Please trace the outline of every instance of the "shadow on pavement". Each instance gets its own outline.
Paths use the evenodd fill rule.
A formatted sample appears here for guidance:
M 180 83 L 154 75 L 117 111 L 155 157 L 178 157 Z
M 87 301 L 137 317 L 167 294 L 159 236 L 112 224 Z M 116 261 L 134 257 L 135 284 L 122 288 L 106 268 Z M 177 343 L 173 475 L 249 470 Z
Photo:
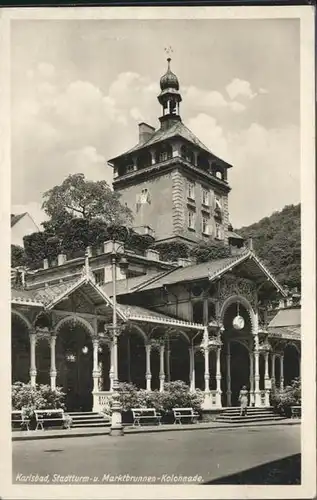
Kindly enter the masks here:
M 227 476 L 203 483 L 201 484 L 240 484 L 249 485 L 253 484 L 270 485 L 301 485 L 301 454 L 295 454 L 279 460 L 274 461 L 255 467 L 246 470 L 238 473 Z

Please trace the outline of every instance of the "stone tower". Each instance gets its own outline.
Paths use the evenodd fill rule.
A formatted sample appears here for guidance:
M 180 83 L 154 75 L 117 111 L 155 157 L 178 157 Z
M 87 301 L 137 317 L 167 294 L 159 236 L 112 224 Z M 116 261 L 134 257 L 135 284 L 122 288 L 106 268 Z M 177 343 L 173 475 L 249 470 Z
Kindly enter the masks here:
M 121 194 L 121 201 L 131 208 L 134 214 L 134 226 L 141 232 L 153 232 L 156 240 L 162 242 L 174 240 L 188 242 L 195 242 L 212 238 L 227 242 L 229 221 L 228 212 L 228 194 L 230 190 L 227 180 L 227 170 L 232 166 L 215 156 L 183 123 L 180 114 L 180 104 L 182 100 L 177 76 L 170 69 L 171 58 L 167 58 L 168 67 L 160 82 L 161 91 L 158 100 L 162 108 L 162 113 L 159 119 L 161 126 L 157 129 L 145 123 L 139 123 L 139 142 L 135 147 L 108 162 L 114 170 L 113 189 Z

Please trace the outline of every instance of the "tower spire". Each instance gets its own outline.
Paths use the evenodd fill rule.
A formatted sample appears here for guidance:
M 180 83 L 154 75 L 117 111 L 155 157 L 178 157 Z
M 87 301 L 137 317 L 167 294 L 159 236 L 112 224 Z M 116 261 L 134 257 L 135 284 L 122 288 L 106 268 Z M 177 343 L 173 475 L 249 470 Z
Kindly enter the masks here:
M 159 119 L 161 123 L 161 128 L 168 128 L 173 125 L 177 121 L 181 121 L 179 110 L 179 104 L 182 100 L 181 95 L 179 91 L 179 82 L 177 77 L 171 70 L 171 60 L 170 53 L 172 52 L 172 48 L 171 47 L 164 49 L 168 55 L 167 61 L 168 65 L 166 73 L 161 77 L 160 82 L 161 93 L 158 97 L 159 102 L 162 106 L 162 115 Z

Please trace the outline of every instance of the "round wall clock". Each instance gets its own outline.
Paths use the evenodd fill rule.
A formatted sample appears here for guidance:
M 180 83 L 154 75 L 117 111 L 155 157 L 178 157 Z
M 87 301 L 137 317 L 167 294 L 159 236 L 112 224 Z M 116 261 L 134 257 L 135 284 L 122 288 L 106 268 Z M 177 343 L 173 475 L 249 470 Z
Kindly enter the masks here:
M 234 329 L 239 330 L 243 329 L 245 322 L 242 316 L 238 315 L 233 319 L 233 325 Z

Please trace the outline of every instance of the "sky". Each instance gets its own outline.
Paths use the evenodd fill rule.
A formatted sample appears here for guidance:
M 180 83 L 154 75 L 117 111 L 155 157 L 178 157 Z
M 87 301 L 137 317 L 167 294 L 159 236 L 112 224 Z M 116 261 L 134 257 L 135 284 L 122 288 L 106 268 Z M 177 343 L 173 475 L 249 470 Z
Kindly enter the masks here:
M 112 181 L 112 170 L 107 164 L 107 160 L 133 147 L 138 141 L 138 123 L 143 121 L 158 128 L 161 109 L 157 99 L 160 78 L 167 70 L 165 47 L 172 47 L 172 71 L 179 77 L 182 100 L 180 111 L 183 122 L 218 156 L 233 165 L 227 176 L 232 190 L 229 195 L 230 220 L 235 228 L 251 224 L 290 204 L 300 202 L 300 65 L 299 54 L 300 44 L 299 19 L 228 20 L 204 19 L 186 20 L 113 20 L 16 20 L 11 23 L 11 107 L 12 213 L 29 212 L 39 225 L 45 218 L 41 206 L 43 192 L 61 183 L 70 173 L 83 172 L 87 179 Z

